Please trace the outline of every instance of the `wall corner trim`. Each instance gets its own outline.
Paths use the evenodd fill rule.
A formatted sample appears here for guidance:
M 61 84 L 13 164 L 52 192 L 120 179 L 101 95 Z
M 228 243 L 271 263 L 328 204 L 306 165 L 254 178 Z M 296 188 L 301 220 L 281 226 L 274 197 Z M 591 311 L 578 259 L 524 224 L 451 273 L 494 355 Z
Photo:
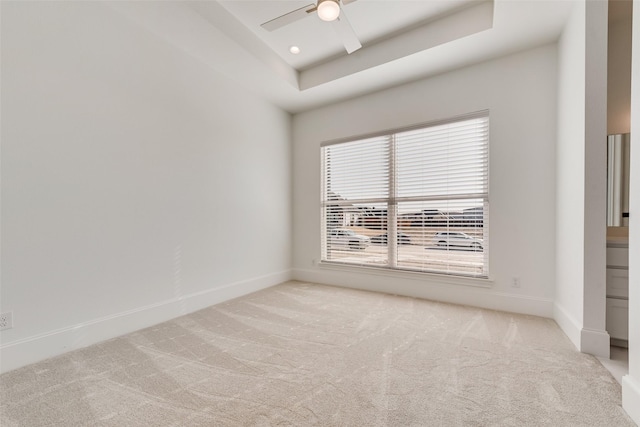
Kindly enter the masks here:
M 227 284 L 214 288 L 182 296 L 78 324 L 73 325 L 0 345 L 0 374 L 33 363 L 56 356 L 148 327 L 191 313 L 222 302 L 264 289 L 291 280 L 292 274 L 290 269 Z

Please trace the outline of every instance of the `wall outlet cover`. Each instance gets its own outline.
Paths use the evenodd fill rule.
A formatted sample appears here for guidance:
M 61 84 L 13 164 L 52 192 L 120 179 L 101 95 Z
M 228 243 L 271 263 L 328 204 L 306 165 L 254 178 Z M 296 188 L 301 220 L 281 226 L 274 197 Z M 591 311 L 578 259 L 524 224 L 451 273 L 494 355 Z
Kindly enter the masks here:
M 0 331 L 2 330 L 11 329 L 13 326 L 12 312 L 8 312 L 0 314 Z

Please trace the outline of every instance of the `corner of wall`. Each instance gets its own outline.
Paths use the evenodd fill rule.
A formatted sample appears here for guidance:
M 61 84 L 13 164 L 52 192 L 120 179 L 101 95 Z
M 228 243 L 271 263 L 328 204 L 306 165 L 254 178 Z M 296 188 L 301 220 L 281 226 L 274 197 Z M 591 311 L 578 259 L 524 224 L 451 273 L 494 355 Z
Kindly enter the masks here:
M 188 314 L 222 302 L 248 294 L 291 280 L 292 276 L 291 270 L 283 271 L 228 284 L 224 286 L 183 296 L 83 323 L 74 325 L 9 343 L 0 346 L 0 374 L 17 368 L 126 334 Z
M 574 345 L 579 350 L 581 346 L 581 327 L 577 320 L 570 315 L 566 309 L 565 309 L 556 301 L 554 304 L 554 314 L 553 318 L 561 329 Z
M 556 301 L 554 304 L 554 313 L 553 318 L 561 329 L 574 345 L 578 351 L 599 357 L 610 358 L 610 336 L 607 331 L 585 328 L 564 308 Z

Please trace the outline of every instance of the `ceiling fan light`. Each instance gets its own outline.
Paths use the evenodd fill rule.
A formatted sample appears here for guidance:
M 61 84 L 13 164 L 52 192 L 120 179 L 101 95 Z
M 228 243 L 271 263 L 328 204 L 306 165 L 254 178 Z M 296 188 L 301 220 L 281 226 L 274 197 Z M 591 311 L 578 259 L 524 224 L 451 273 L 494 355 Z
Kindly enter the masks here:
M 340 12 L 340 8 L 339 4 L 337 0 L 319 0 L 317 8 L 317 12 L 320 19 L 324 21 L 333 21 L 338 18 Z

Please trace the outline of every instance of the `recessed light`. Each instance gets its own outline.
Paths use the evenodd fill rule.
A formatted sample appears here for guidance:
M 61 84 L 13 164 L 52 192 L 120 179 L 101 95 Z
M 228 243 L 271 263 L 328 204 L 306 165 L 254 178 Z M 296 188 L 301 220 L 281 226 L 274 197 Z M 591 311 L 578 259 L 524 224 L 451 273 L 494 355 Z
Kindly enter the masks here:
M 289 49 L 290 53 L 296 55 L 300 53 L 300 48 L 297 46 L 291 46 Z

